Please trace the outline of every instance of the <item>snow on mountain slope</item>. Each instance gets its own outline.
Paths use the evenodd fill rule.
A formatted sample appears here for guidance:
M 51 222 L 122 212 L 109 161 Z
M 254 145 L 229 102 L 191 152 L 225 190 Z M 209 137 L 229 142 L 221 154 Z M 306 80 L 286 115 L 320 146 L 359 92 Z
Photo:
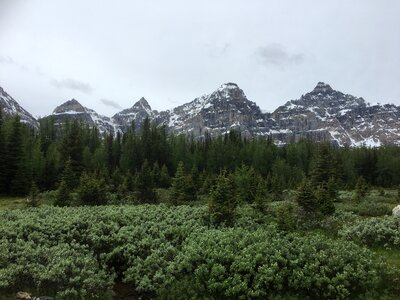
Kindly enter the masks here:
M 157 114 L 157 111 L 153 111 L 145 98 L 142 98 L 134 104 L 131 108 L 125 109 L 118 113 L 113 116 L 112 119 L 115 124 L 117 124 L 118 128 L 123 132 L 127 131 L 131 125 L 134 120 L 136 127 L 141 128 L 144 121 L 146 117 L 153 120 Z
M 243 136 L 251 137 L 261 130 L 258 125 L 257 120 L 262 119 L 262 113 L 258 106 L 253 102 L 247 99 L 243 91 L 234 83 L 227 83 L 222 85 L 215 91 L 210 94 L 204 95 L 188 103 L 175 108 L 172 110 L 160 113 L 156 118 L 158 122 L 167 126 L 172 132 L 177 133 L 191 134 L 196 137 L 200 137 L 204 135 L 206 131 L 214 136 L 226 133 L 233 129 L 239 130 Z
M 63 124 L 67 119 L 72 121 L 77 120 L 85 123 L 92 127 L 96 126 L 101 134 L 108 132 L 115 133 L 118 129 L 118 125 L 114 123 L 112 119 L 108 117 L 101 115 L 97 113 L 93 110 L 85 107 L 80 104 L 77 100 L 73 99 L 66 102 L 59 106 L 54 110 L 52 115 L 55 121 L 55 124 L 59 126 Z
M 302 138 L 310 138 L 317 141 L 326 140 L 330 140 L 336 143 L 340 146 L 378 146 L 386 144 L 400 144 L 400 108 L 394 105 L 377 105 L 371 106 L 365 102 L 364 98 L 359 98 L 334 90 L 327 84 L 319 82 L 312 92 L 303 95 L 300 99 L 289 101 L 285 104 L 266 116 L 267 124 L 270 132 L 278 143 L 287 143 L 293 141 L 297 141 Z
M 9 94 L 4 91 L 2 87 L 0 87 L 0 106 L 3 110 L 4 114 L 9 116 L 18 115 L 21 119 L 21 121 L 27 124 L 31 127 L 37 129 L 39 125 L 36 119 L 28 112 L 15 101 Z

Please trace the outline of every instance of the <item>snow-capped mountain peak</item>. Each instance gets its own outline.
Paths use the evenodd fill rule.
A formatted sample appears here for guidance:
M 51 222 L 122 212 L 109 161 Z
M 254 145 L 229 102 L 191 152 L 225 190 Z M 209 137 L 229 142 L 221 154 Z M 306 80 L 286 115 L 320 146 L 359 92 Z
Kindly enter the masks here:
M 318 82 L 318 83 L 312 92 L 314 94 L 322 93 L 324 94 L 329 93 L 334 91 L 329 84 L 327 84 L 323 82 Z
M 1 86 L 0 88 L 0 107 L 3 111 L 3 112 L 6 116 L 19 115 L 21 122 L 28 124 L 31 127 L 36 129 L 40 126 L 39 125 L 36 119 L 27 111 L 22 107 L 20 106 L 18 102 L 13 99 Z
M 154 119 L 157 113 L 157 112 L 152 110 L 147 100 L 143 97 L 134 104 L 131 108 L 125 109 L 118 113 L 113 116 L 112 119 L 118 126 L 122 131 L 126 131 L 131 125 L 134 120 L 136 127 L 141 127 L 143 123 L 146 118 Z
M 68 101 L 67 101 L 61 105 L 55 108 L 53 112 L 53 115 L 66 114 L 74 114 L 85 113 L 86 111 L 85 107 L 80 104 L 76 99 L 72 99 Z
M 72 99 L 67 101 L 61 105 L 55 108 L 52 115 L 55 121 L 55 124 L 58 126 L 62 125 L 66 119 L 73 120 L 77 120 L 81 122 L 85 123 L 91 126 L 96 126 L 101 134 L 108 132 L 114 133 L 118 130 L 118 126 L 108 117 L 99 114 L 93 110 L 85 107 L 79 103 L 76 99 Z

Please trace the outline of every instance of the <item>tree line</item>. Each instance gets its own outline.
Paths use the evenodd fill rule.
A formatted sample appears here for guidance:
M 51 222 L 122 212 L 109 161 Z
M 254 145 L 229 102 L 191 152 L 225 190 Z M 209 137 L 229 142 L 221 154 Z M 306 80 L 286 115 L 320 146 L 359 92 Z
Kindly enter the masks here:
M 139 202 L 150 202 L 156 199 L 155 189 L 169 189 L 171 201 L 178 203 L 194 200 L 199 195 L 208 193 L 218 179 L 225 190 L 229 190 L 229 182 L 224 182 L 224 177 L 231 177 L 237 190 L 238 197 L 247 202 L 254 202 L 265 193 L 279 198 L 284 190 L 309 185 L 320 188 L 319 193 L 331 193 L 335 189 L 353 189 L 361 177 L 368 186 L 387 187 L 397 187 L 400 183 L 400 146 L 386 146 L 378 148 L 342 148 L 326 143 L 315 143 L 309 140 L 304 140 L 283 146 L 276 146 L 271 137 L 247 139 L 242 137 L 236 130 L 215 138 L 207 134 L 199 140 L 189 136 L 169 134 L 165 127 L 156 126 L 146 119 L 142 127 L 137 129 L 134 121 L 126 133 L 102 134 L 97 129 L 76 121 L 67 121 L 61 127 L 56 125 L 52 117 L 40 119 L 40 129 L 36 131 L 21 123 L 19 117 L 4 117 L 0 109 L 0 194 L 9 196 L 26 195 L 32 190 L 32 185 L 40 191 L 61 190 L 59 203 L 69 203 L 69 191 L 79 191 L 82 198 L 92 202 L 90 194 L 97 193 L 98 204 L 105 200 L 106 191 L 120 196 L 133 195 Z M 311 181 L 305 183 L 305 177 Z

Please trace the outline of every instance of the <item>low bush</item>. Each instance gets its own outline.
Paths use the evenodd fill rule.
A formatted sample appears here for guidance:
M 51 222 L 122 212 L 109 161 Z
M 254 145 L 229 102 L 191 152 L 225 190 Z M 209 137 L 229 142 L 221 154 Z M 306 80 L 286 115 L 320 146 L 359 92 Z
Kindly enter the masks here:
M 325 299 L 329 298 L 342 299 L 360 295 L 377 288 L 380 282 L 373 260 L 372 255 L 368 250 L 361 248 L 354 244 L 341 241 L 334 241 L 319 235 L 304 237 L 295 234 L 283 235 L 270 226 L 267 230 L 257 230 L 252 232 L 239 228 L 219 230 L 210 230 L 192 235 L 186 242 L 174 261 L 169 267 L 171 274 L 167 279 L 167 286 L 162 289 L 159 294 L 161 298 L 176 299 L 259 299 L 294 296 L 300 298 Z
M 338 233 L 346 239 L 356 241 L 365 244 L 369 246 L 379 246 L 400 248 L 400 218 L 391 216 L 384 216 L 386 217 L 377 218 L 379 217 L 360 220 L 354 224 L 346 226 Z
M 115 282 L 122 282 L 131 287 L 140 297 L 149 298 L 157 297 L 170 299 L 207 298 L 213 299 L 234 298 L 262 299 L 275 296 L 290 296 L 320 298 L 346 298 L 362 295 L 370 291 L 379 290 L 381 273 L 368 250 L 348 241 L 334 240 L 318 235 L 304 236 L 279 230 L 276 225 L 267 225 L 270 219 L 268 215 L 255 221 L 251 221 L 254 208 L 238 209 L 240 220 L 233 228 L 217 228 L 203 222 L 208 207 L 202 206 L 169 206 L 159 205 L 70 207 L 44 207 L 0 212 L 0 295 L 19 290 L 35 291 L 62 299 L 88 299 L 103 296 Z

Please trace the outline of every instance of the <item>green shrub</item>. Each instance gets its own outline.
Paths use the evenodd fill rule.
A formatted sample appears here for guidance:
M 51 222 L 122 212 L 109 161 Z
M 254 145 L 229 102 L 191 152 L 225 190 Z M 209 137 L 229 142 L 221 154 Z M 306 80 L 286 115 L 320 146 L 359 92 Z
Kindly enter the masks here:
M 361 216 L 366 216 L 375 217 L 379 216 L 390 215 L 392 214 L 392 210 L 388 205 L 381 203 L 369 201 L 366 201 L 361 203 L 355 207 L 354 212 Z
M 274 228 L 270 227 L 266 230 L 258 230 L 251 232 L 240 228 L 220 230 L 210 230 L 192 235 L 187 241 L 173 264 L 169 267 L 171 274 L 167 281 L 168 285 L 159 291 L 161 298 L 176 299 L 192 298 L 197 299 L 260 299 L 293 296 L 304 298 L 324 299 L 329 298 L 342 299 L 365 293 L 378 287 L 379 281 L 375 266 L 372 262 L 372 256 L 370 252 L 352 243 L 331 240 L 319 235 L 304 237 L 293 234 L 285 236 L 277 232 Z
M 87 173 L 83 173 L 80 179 L 80 184 L 78 188 L 78 197 L 81 204 L 88 205 L 103 205 L 107 203 L 107 199 L 108 193 L 106 184 L 104 180 L 100 179 L 93 175 L 88 175 Z
M 387 216 L 379 218 L 378 217 L 361 220 L 353 224 L 344 227 L 339 233 L 343 237 L 348 240 L 353 240 L 365 244 L 369 246 L 379 246 L 400 248 L 400 218 L 391 216 Z
M 296 203 L 289 201 L 281 201 L 275 203 L 271 206 L 272 214 L 279 228 L 283 230 L 292 230 L 296 228 L 297 226 L 297 222 L 299 218 L 299 208 L 297 204 L 296 206 Z

